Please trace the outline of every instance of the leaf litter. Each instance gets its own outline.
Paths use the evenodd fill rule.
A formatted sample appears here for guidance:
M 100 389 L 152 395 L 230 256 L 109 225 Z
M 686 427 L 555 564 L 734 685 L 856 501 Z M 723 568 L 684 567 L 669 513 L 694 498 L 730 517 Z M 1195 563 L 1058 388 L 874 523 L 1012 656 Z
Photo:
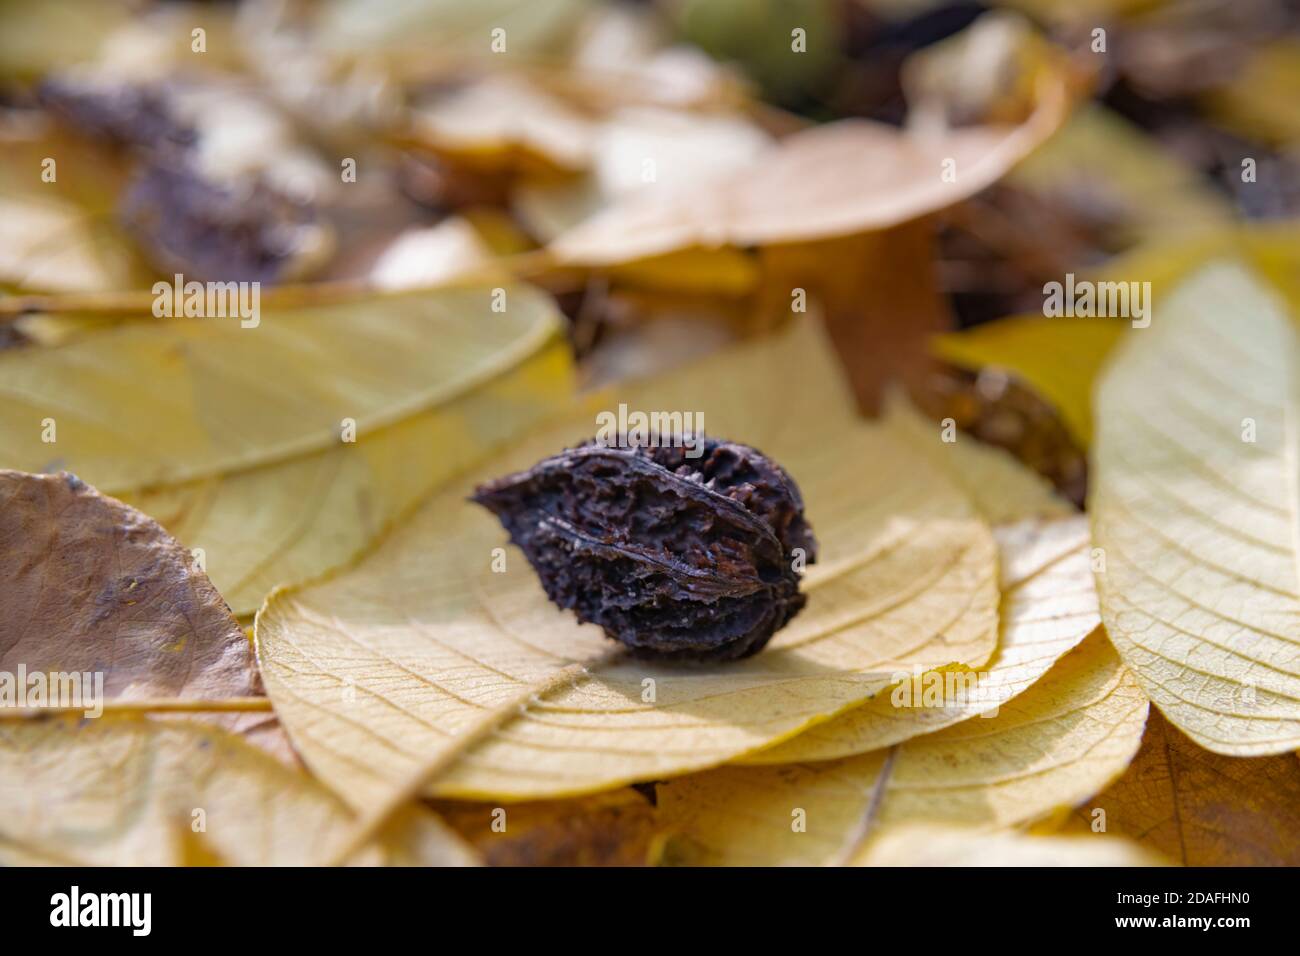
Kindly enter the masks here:
M 195 13 L 203 42 L 174 8 L 68 2 L 0 13 L 0 391 L 1 672 L 101 676 L 103 717 L 78 723 L 64 699 L 12 688 L 0 715 L 0 855 L 8 862 L 259 865 L 272 863 L 1157 865 L 1291 862 L 1295 856 L 1296 651 L 1292 410 L 1300 171 L 1290 92 L 1299 24 L 1291 11 L 1143 8 L 1116 12 L 1106 52 L 1066 5 L 1022 15 L 810 4 L 806 55 L 761 32 L 738 4 L 468 3 L 290 6 L 252 2 Z M 730 662 L 641 661 L 552 605 L 524 553 L 465 497 L 480 482 L 521 470 L 590 436 L 598 413 L 620 408 L 701 413 L 708 434 L 753 446 L 797 483 L 819 546 L 799 586 L 808 603 Z M 1044 306 L 1049 282 L 1149 282 L 1155 316 L 1057 317 Z M 256 316 L 159 313 L 156 283 L 189 280 L 265 285 Z M 735 527 L 661 547 L 715 572 Z M 602 528 L 604 547 L 637 545 L 642 579 L 663 554 L 620 528 Z M 549 581 L 591 527 L 532 557 Z M 200 804 L 218 825 L 202 833 L 186 817 Z M 663 638 L 621 617 L 632 643 Z M 1098 809 L 1120 837 L 1096 834 Z

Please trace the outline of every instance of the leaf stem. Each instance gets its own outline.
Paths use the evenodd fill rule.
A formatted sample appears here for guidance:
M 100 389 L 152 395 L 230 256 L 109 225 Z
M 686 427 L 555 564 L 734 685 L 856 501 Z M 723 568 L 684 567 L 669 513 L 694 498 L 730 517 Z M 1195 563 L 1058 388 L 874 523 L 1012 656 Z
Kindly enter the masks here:
M 835 859 L 831 861 L 831 865 L 842 866 L 849 865 L 860 852 L 875 825 L 900 744 L 895 744 L 890 747 L 874 782 L 869 803 L 862 817 Z
M 164 712 L 268 712 L 273 710 L 269 697 L 233 697 L 217 699 L 149 698 L 134 700 L 116 700 L 102 702 L 103 714 L 120 714 Z M 83 705 L 70 705 L 23 707 L 0 707 L 0 719 L 30 719 L 52 714 L 83 713 L 96 707 Z

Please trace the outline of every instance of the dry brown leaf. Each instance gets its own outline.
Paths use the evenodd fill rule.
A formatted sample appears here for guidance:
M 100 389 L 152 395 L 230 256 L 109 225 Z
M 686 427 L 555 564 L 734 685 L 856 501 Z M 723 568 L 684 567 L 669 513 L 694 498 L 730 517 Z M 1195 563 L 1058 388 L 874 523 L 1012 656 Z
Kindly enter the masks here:
M 144 514 L 98 492 L 70 474 L 36 475 L 0 470 L 0 581 L 0 671 L 18 671 L 102 673 L 104 697 L 125 700 L 148 698 L 211 699 L 248 696 L 259 692 L 250 644 L 222 598 L 187 550 Z
M 1106 831 L 1128 837 L 1180 864 L 1191 866 L 1300 866 L 1300 762 L 1293 753 L 1259 758 L 1230 758 L 1202 749 L 1156 712 L 1151 713 L 1141 748 L 1128 770 L 1106 790 L 1076 810 L 1065 825 L 1065 832 L 1089 832 L 1101 819 L 1095 811 L 1103 810 Z
M 480 853 L 486 863 L 496 866 L 641 866 L 655 863 L 662 843 L 661 830 L 650 801 L 636 790 L 626 789 L 568 800 L 527 802 L 502 806 L 479 802 L 435 801 L 432 805 L 441 817 Z
M 932 334 L 950 329 L 953 317 L 947 300 L 938 285 L 935 267 L 934 228 L 932 221 L 923 219 L 882 231 L 797 244 L 784 243 L 765 246 L 760 252 L 762 275 L 757 309 L 760 322 L 775 323 L 789 314 L 800 296 L 816 301 L 861 409 L 873 416 L 881 410 L 885 393 L 895 381 L 910 387 L 922 387 L 933 362 L 928 344 Z

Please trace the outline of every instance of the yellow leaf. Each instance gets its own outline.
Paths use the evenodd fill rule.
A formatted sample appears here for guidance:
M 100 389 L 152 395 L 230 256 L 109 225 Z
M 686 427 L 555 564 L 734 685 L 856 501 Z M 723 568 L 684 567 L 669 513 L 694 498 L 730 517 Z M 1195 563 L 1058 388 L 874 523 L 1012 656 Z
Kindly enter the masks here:
M 478 474 L 493 477 L 533 462 L 592 432 L 597 408 L 688 409 L 704 414 L 708 433 L 752 443 L 787 468 L 800 485 L 821 552 L 804 581 L 810 605 L 755 658 L 707 671 L 610 658 L 618 646 L 550 604 L 521 553 L 505 549 L 506 573 L 492 573 L 493 550 L 506 548 L 506 537 L 491 516 L 464 501 L 470 481 L 442 492 L 355 569 L 313 587 L 275 592 L 259 613 L 255 632 L 265 681 L 283 722 L 312 770 L 356 806 L 370 806 L 424 775 L 434 777 L 431 792 L 445 796 L 518 800 L 583 793 L 711 766 L 794 734 L 806 725 L 870 697 L 898 667 L 984 664 L 994 649 L 996 634 L 995 550 L 990 533 L 959 490 L 881 427 L 860 424 L 819 331 L 807 322 L 654 384 L 609 393 Z
M 1243 258 L 1281 292 L 1294 308 L 1300 302 L 1300 221 L 1287 221 L 1260 223 L 1202 231 L 1189 236 L 1148 243 L 1108 262 L 1098 269 L 1096 277 L 1132 281 L 1149 281 L 1158 310 L 1160 301 L 1190 274 L 1217 258 Z
M 1103 363 L 1125 330 L 1123 322 L 1107 318 L 1049 317 L 1030 315 L 1006 318 L 935 338 L 933 347 L 937 355 L 954 364 L 974 370 L 990 367 L 1001 368 L 1018 377 L 1055 408 L 1072 437 L 1086 448 L 1092 441 L 1091 388 Z
M 183 319 L 88 334 L 63 347 L 0 355 L 1 390 L 15 399 L 0 408 L 0 462 L 26 461 L 35 471 L 54 464 L 120 488 L 119 497 L 156 518 L 190 548 L 201 548 L 212 580 L 237 613 L 252 613 L 275 584 L 306 579 L 346 561 L 442 481 L 556 405 L 570 392 L 571 371 L 557 316 L 544 298 L 523 288 L 506 287 L 507 312 L 490 312 L 490 290 L 443 290 L 335 307 L 266 313 L 257 328 L 241 329 L 237 319 Z M 336 417 L 316 408 L 307 419 L 290 417 L 289 408 L 303 413 L 320 396 Z M 41 442 L 45 418 L 55 421 L 57 442 Z M 344 417 L 356 421 L 356 442 L 343 442 Z
M 1150 328 L 1132 331 L 1096 387 L 1098 431 L 1090 506 L 1095 544 L 1105 552 L 1106 568 L 1096 576 L 1103 617 L 1111 639 L 1162 713 L 1201 745 L 1215 752 L 1243 757 L 1300 748 L 1300 626 L 1300 583 L 1297 579 L 1297 342 L 1283 305 L 1236 263 L 1215 263 L 1198 272 L 1169 297 Z
M 940 468 L 969 495 L 974 505 L 990 524 L 997 525 L 1032 518 L 1060 518 L 1077 514 L 1076 509 L 1058 495 L 1046 479 L 1023 465 L 1004 449 L 982 443 L 968 435 L 955 433 L 956 441 L 943 441 L 942 424 L 928 420 L 900 395 L 892 397 L 887 409 L 886 423 L 900 438 L 925 455 L 936 467 Z
M 1300 42 L 1290 36 L 1257 47 L 1227 84 L 1212 90 L 1204 96 L 1206 108 L 1220 123 L 1248 138 L 1272 145 L 1288 145 L 1300 140 Z
M 1137 684 L 1099 632 L 1057 662 L 1045 677 L 1003 706 L 997 718 L 970 720 L 891 748 L 841 760 L 770 767 L 726 767 L 657 785 L 658 804 L 665 824 L 682 835 L 666 851 L 674 862 L 729 865 L 818 864 L 845 861 L 903 824 L 959 826 L 993 830 L 1028 824 L 1087 799 L 1123 772 L 1139 746 L 1148 705 Z
M 269 756 L 218 729 L 183 723 L 162 723 L 139 718 L 107 717 L 97 720 L 60 719 L 0 722 L 0 861 L 9 866 L 34 864 L 156 866 L 211 862 L 251 866 L 319 864 L 350 831 L 352 817 L 345 804 L 306 775 L 284 767 Z M 474 853 L 429 811 L 413 808 L 394 821 L 382 840 L 356 859 L 361 863 L 474 865 Z
M 123 158 L 85 141 L 37 125 L 29 131 L 0 132 L 0 283 L 26 290 L 46 292 L 92 293 L 132 289 L 146 284 L 151 275 L 119 224 L 116 204 L 130 168 Z
M 0 5 L 0 15 L 6 27 L 0 37 L 0 75 L 7 80 L 31 81 L 41 79 L 51 71 L 94 59 L 107 37 L 128 21 L 132 13 L 130 5 L 122 0 L 51 0 L 38 4 L 25 3 L 20 0 L 5 0 Z
M 1126 324 L 1107 318 L 1079 318 L 1028 315 L 1011 317 L 933 339 L 935 354 L 955 364 L 975 370 L 987 367 L 999 367 L 1019 377 L 1056 408 L 1073 437 L 1087 447 L 1093 440 L 1092 390 L 1105 359 L 1122 338 Z M 1166 237 L 1145 243 L 1087 273 L 1088 280 L 1149 282 L 1154 315 L 1161 313 L 1168 294 L 1189 274 L 1215 258 L 1243 256 L 1296 307 L 1300 304 L 1300 230 L 1295 223 L 1270 223 L 1209 229 L 1190 236 Z
M 996 530 L 1002 561 L 1001 639 L 995 657 L 981 669 L 948 668 L 897 675 L 901 681 L 872 699 L 779 745 L 741 759 L 741 763 L 770 765 L 834 759 L 879 749 L 983 715 L 995 716 L 1001 706 L 1040 679 L 1062 655 L 1074 648 L 1100 624 L 1089 558 L 1087 520 L 1080 516 L 1050 521 L 1032 519 Z
M 1167 865 L 1162 858 L 1127 840 L 1103 836 L 1074 837 L 1032 836 L 1012 831 L 989 832 L 955 827 L 921 826 L 902 826 L 882 835 L 853 860 L 859 866 L 1066 867 L 1097 866 L 1154 866 Z

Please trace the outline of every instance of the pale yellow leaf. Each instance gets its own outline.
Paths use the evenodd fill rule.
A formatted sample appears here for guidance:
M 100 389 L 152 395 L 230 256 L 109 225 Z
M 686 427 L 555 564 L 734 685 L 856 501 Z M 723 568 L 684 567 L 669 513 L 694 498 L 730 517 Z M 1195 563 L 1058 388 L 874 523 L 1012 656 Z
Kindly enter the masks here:
M 152 866 L 191 864 L 200 846 L 204 862 L 254 866 L 307 865 L 321 863 L 350 830 L 353 818 L 345 804 L 305 774 L 286 768 L 267 755 L 219 729 L 187 723 L 162 723 L 141 718 L 105 717 L 99 720 L 0 721 L 0 861 L 10 866 L 31 864 Z M 411 808 L 395 819 L 380 841 L 355 859 L 357 863 L 474 865 L 475 854 L 431 812 Z
M 834 863 L 854 856 L 863 837 L 877 838 L 904 824 L 960 826 L 994 830 L 1028 824 L 1087 799 L 1123 772 L 1139 746 L 1148 706 L 1140 687 L 1099 632 L 1057 662 L 1045 677 L 1003 706 L 995 719 L 973 719 L 884 750 L 836 761 L 763 767 L 726 767 L 657 785 L 658 804 L 666 825 L 682 834 L 669 855 L 679 863 L 753 865 Z
M 609 659 L 618 646 L 549 603 L 529 566 L 489 514 L 465 502 L 469 480 L 437 496 L 355 569 L 315 586 L 274 593 L 258 615 L 256 634 L 264 679 L 289 733 L 315 773 L 357 806 L 373 805 L 428 766 L 441 771 L 430 790 L 444 796 L 523 799 L 588 792 L 711 766 L 782 739 L 873 694 L 899 667 L 984 664 L 996 646 L 996 556 L 991 534 L 956 487 L 882 427 L 860 424 L 819 329 L 807 322 L 654 384 L 624 388 L 595 398 L 586 410 L 480 471 L 479 478 L 506 473 L 592 434 L 598 408 L 690 410 L 702 413 L 709 434 L 751 443 L 786 467 L 802 488 L 807 513 L 820 542 L 819 560 L 804 578 L 810 605 L 755 658 L 723 667 L 695 669 Z M 506 547 L 507 573 L 492 573 L 493 550 Z
M 1162 713 L 1201 745 L 1218 753 L 1240 756 L 1278 753 L 1300 747 L 1300 583 L 1297 579 L 1297 341 L 1283 304 L 1237 264 L 1221 262 L 1203 268 L 1163 301 L 1149 329 L 1133 330 L 1097 386 L 1097 436 L 1091 505 L 1095 544 L 1105 552 L 1106 570 L 1096 576 L 1103 617 L 1112 640 Z
M 742 759 L 743 764 L 780 764 L 833 759 L 878 749 L 982 715 L 996 715 L 1001 705 L 1027 689 L 1100 624 L 1089 558 L 1087 519 L 1081 516 L 1051 520 L 1031 519 L 995 530 L 1002 559 L 1001 637 L 996 655 L 986 666 L 975 670 L 955 667 L 895 676 L 902 680 L 865 703 L 774 747 Z
M 962 828 L 919 825 L 899 827 L 870 842 L 852 862 L 860 866 L 1058 867 L 1105 866 L 1154 866 L 1167 865 L 1163 858 L 1127 840 L 1103 836 L 1032 836 L 1012 831 L 987 832 Z
M 108 35 L 128 21 L 132 12 L 129 4 L 120 0 L 51 0 L 38 4 L 27 3 L 22 0 L 4 0 L 0 5 L 0 14 L 6 27 L 0 37 L 0 75 L 7 80 L 33 81 L 42 78 L 51 70 L 94 59 Z
M 1077 514 L 1076 509 L 1057 494 L 1048 480 L 1020 463 L 1006 450 L 983 443 L 969 435 L 953 430 L 954 441 L 944 441 L 944 424 L 927 419 L 901 395 L 894 395 L 886 407 L 885 423 L 901 438 L 927 457 L 936 467 L 940 468 L 969 495 L 975 507 L 991 524 L 998 525 L 1035 517 L 1060 518 Z
M 666 197 L 656 192 L 634 194 L 558 237 L 550 247 L 561 262 L 594 266 L 617 264 L 690 248 L 803 242 L 890 228 L 948 206 L 989 186 L 1054 130 L 1064 109 L 1065 91 L 1053 80 L 1032 116 L 1018 127 L 974 127 L 939 133 L 905 133 L 887 125 L 847 119 L 797 133 L 756 157 L 750 164 Z
M 412 118 L 412 134 L 422 143 L 466 161 L 498 166 L 514 160 L 516 152 L 563 170 L 584 170 L 591 162 L 597 123 L 567 106 L 564 102 L 520 78 L 498 73 L 416 106 Z

